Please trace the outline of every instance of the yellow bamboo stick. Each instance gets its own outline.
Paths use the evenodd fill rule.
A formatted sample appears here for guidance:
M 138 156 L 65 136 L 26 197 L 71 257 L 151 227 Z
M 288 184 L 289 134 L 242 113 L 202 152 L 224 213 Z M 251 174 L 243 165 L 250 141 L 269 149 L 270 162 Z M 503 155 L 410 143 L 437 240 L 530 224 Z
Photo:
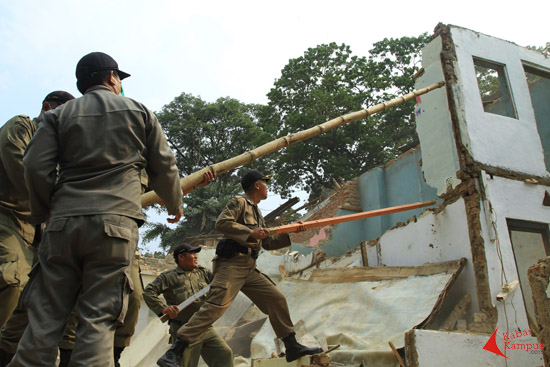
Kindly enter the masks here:
M 182 190 L 184 191 L 197 185 L 204 181 L 204 174 L 209 171 L 218 175 L 253 161 L 261 157 L 283 148 L 319 135 L 340 126 L 369 116 L 396 106 L 445 85 L 444 80 L 431 85 L 396 98 L 386 102 L 381 103 L 367 109 L 350 113 L 328 121 L 324 123 L 302 131 L 279 138 L 254 149 L 224 161 L 205 167 L 198 171 L 196 171 L 180 180 Z M 159 202 L 161 200 L 153 190 L 142 195 L 141 199 L 142 207 L 147 207 Z

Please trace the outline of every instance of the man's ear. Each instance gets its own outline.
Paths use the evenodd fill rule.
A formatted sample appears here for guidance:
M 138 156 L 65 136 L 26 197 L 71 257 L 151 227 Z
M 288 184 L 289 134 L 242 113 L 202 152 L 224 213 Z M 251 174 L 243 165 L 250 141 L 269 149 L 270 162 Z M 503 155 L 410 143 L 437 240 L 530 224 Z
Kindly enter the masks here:
M 47 111 L 51 110 L 51 107 L 49 103 L 45 101 L 42 104 L 42 111 Z
M 115 76 L 114 71 L 111 70 L 109 76 L 109 83 L 114 86 L 115 85 L 116 85 L 117 80 Z

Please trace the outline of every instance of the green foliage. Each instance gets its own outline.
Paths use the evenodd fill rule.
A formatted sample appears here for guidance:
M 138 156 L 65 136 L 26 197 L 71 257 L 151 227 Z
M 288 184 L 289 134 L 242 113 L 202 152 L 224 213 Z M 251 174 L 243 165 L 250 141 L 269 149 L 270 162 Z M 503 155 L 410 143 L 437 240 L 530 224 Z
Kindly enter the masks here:
M 157 114 L 159 121 L 176 156 L 180 173 L 187 175 L 208 165 L 222 161 L 244 152 L 265 141 L 265 135 L 258 125 L 257 118 L 261 106 L 252 104 L 246 105 L 233 98 L 220 98 L 214 103 L 205 102 L 201 98 L 183 93 L 163 108 L 161 112 Z
M 210 164 L 223 161 L 282 136 L 306 129 L 347 113 L 367 108 L 413 90 L 414 84 L 413 76 L 419 69 L 419 51 L 428 40 L 426 33 L 416 37 L 405 37 L 397 39 L 385 39 L 375 44 L 368 58 L 354 55 L 348 45 L 332 43 L 310 48 L 301 57 L 290 60 L 268 94 L 269 102 L 267 106 L 244 104 L 232 98 L 221 98 L 213 103 L 204 102 L 201 98 L 184 93 L 177 97 L 157 114 L 177 159 L 179 171 L 185 176 Z M 324 186 L 331 185 L 332 179 L 350 179 L 369 169 L 382 164 L 400 153 L 400 147 L 417 143 L 414 127 L 414 101 L 331 131 L 310 140 L 297 144 L 247 165 L 246 169 L 255 168 L 275 174 L 270 187 L 286 198 L 296 189 L 305 189 L 315 198 Z M 183 219 L 174 230 L 162 223 L 148 223 L 144 243 L 160 236 L 165 249 L 188 237 L 211 232 L 217 216 L 227 201 L 241 189 L 238 181 L 239 171 L 221 175 L 215 183 L 192 192 L 183 199 L 186 205 Z
M 220 98 L 214 103 L 205 102 L 201 98 L 183 93 L 162 109 L 157 115 L 160 123 L 163 127 L 170 145 L 175 154 L 180 174 L 188 175 L 208 165 L 226 160 L 262 144 L 270 139 L 258 124 L 258 114 L 262 113 L 262 107 L 258 105 L 247 105 L 231 98 Z M 170 228 L 167 224 L 148 222 L 142 239 L 145 244 L 160 236 L 162 248 L 167 249 L 182 242 L 184 238 L 214 231 L 215 220 L 228 200 L 241 190 L 238 171 L 222 174 L 213 184 L 196 189 L 184 197 L 184 216 L 175 229 Z M 260 161 L 247 166 L 245 170 L 264 167 Z
M 388 39 L 375 43 L 369 58 L 353 55 L 349 46 L 330 43 L 308 49 L 303 56 L 290 60 L 268 94 L 270 114 L 261 116 L 270 118 L 271 128 L 275 128 L 278 137 L 309 128 L 350 112 L 361 110 L 413 90 L 414 84 L 413 76 L 419 69 L 420 49 L 428 40 L 427 34 L 416 37 L 405 37 L 398 39 Z M 396 156 L 400 146 L 417 142 L 413 119 L 414 101 L 362 121 L 357 121 L 329 132 L 307 141 L 287 148 L 272 162 L 275 175 L 273 188 L 285 198 L 296 188 L 308 190 L 313 198 L 320 193 L 322 187 L 330 184 L 333 178 L 349 179 Z
M 541 52 L 544 56 L 549 57 L 550 57 L 550 42 L 546 42 L 545 46 L 527 46 L 528 49 L 535 50 Z

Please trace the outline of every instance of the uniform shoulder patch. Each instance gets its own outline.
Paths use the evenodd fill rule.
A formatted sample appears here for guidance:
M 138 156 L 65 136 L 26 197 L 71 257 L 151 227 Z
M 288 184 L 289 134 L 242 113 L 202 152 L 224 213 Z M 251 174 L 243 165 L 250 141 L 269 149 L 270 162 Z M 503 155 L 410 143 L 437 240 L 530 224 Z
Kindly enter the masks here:
M 23 139 L 27 136 L 27 131 L 21 124 L 17 124 L 15 128 L 15 134 L 16 134 L 18 138 Z

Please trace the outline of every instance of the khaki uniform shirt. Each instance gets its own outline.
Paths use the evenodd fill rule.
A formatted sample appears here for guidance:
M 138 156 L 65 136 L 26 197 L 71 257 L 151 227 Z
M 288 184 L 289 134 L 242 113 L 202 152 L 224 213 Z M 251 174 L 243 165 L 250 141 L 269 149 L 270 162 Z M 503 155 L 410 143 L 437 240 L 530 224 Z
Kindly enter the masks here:
M 30 223 L 42 223 L 48 218 L 87 215 L 112 214 L 130 217 L 142 222 L 144 218 L 141 209 L 141 180 L 140 173 L 143 168 L 147 171 L 149 188 L 155 190 L 166 205 L 169 214 L 177 214 L 182 206 L 182 194 L 176 163 L 156 116 L 142 104 L 129 98 L 117 95 L 104 86 L 93 86 L 82 97 L 67 102 L 54 110 L 46 113 L 27 149 L 24 159 L 25 177 L 29 189 L 31 206 Z M 59 173 L 56 180 L 56 168 L 59 164 Z
M 19 115 L 14 117 L 4 124 L 0 129 L 0 224 L 12 228 L 23 237 L 24 240 L 30 244 L 33 240 L 35 229 L 28 221 L 30 210 L 29 193 L 25 184 L 23 164 L 23 156 L 26 149 L 38 126 L 38 119 L 31 120 L 28 116 L 23 115 Z
M 150 309 L 157 315 L 162 316 L 162 310 L 169 305 L 178 305 L 212 282 L 213 276 L 211 271 L 201 266 L 191 271 L 184 270 L 178 266 L 177 268 L 163 272 L 154 281 L 147 285 L 143 293 L 143 298 Z M 206 296 L 203 296 L 181 311 L 175 319 L 182 322 L 183 324 L 187 322 L 195 312 L 199 310 Z M 164 295 L 165 301 L 159 296 Z
M 247 194 L 243 196 L 237 196 L 231 199 L 226 205 L 217 219 L 216 224 L 216 230 L 223 234 L 225 238 L 228 238 L 236 241 L 242 245 L 259 250 L 260 246 L 267 250 L 273 250 L 285 247 L 290 246 L 291 242 L 288 234 L 281 234 L 268 237 L 262 240 L 258 240 L 250 237 L 252 230 L 259 227 L 265 228 L 265 221 L 257 205 L 256 206 Z

